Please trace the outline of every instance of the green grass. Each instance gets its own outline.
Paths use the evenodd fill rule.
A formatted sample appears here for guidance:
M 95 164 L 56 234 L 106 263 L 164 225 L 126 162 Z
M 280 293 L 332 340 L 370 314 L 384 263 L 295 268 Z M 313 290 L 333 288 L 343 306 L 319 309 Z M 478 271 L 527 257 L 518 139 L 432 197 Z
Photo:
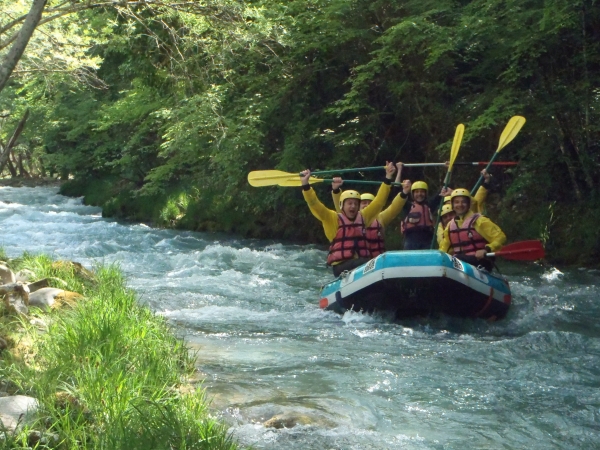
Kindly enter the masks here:
M 25 255 L 12 263 L 13 267 L 33 270 L 41 278 L 51 276 L 59 286 L 78 291 L 87 297 L 74 308 L 38 315 L 51 318 L 47 331 L 40 332 L 26 320 L 4 323 L 19 334 L 29 352 L 20 350 L 19 339 L 14 339 L 14 348 L 1 354 L 0 374 L 4 380 L 11 380 L 12 392 L 36 397 L 41 404 L 38 421 L 17 435 L 0 441 L 0 448 L 28 448 L 27 437 L 31 428 L 53 437 L 49 446 L 64 449 L 237 449 L 224 425 L 211 418 L 203 391 L 182 389 L 194 369 L 194 362 L 183 342 L 174 336 L 165 320 L 138 304 L 134 293 L 127 289 L 120 271 L 115 266 L 101 267 L 96 270 L 96 281 L 83 278 L 67 266 L 57 266 L 49 257 Z M 38 443 L 32 448 L 48 448 Z

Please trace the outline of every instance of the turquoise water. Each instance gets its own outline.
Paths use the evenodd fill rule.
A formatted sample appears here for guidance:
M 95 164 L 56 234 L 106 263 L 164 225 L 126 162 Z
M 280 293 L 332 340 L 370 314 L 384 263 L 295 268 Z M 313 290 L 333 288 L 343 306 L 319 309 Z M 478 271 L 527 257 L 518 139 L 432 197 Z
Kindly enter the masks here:
M 600 448 L 600 335 L 599 272 L 585 269 L 566 269 L 535 265 L 501 265 L 513 288 L 513 305 L 506 319 L 498 323 L 452 319 L 392 323 L 389 317 L 347 313 L 343 316 L 318 309 L 318 288 L 330 278 L 322 248 L 260 241 L 241 240 L 231 236 L 154 229 L 138 224 L 119 223 L 101 218 L 100 209 L 83 206 L 79 200 L 62 197 L 49 188 L 0 188 L 1 243 L 11 257 L 26 251 L 42 252 L 92 265 L 101 262 L 119 262 L 142 302 L 169 319 L 198 354 L 198 367 L 215 412 L 230 424 L 232 432 L 241 443 L 260 449 L 541 449 Z M 289 428 L 265 427 L 265 422 L 273 418 Z

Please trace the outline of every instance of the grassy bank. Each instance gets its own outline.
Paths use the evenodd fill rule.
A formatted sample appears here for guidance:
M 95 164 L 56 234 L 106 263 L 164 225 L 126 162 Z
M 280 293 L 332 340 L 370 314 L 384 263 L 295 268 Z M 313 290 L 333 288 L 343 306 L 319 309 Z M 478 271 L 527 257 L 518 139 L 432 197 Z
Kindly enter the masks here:
M 183 342 L 174 336 L 165 321 L 137 303 L 135 294 L 127 289 L 119 269 L 111 266 L 98 268 L 93 279 L 67 264 L 57 264 L 47 257 L 25 255 L 8 263 L 14 271 L 24 268 L 34 271 L 36 279 L 50 278 L 56 287 L 81 293 L 86 297 L 73 308 L 54 310 L 49 313 L 31 312 L 28 318 L 20 319 L 3 312 L 0 323 L 0 333 L 10 346 L 1 353 L 0 374 L 9 394 L 29 395 L 38 399 L 40 406 L 36 421 L 16 435 L 7 435 L 0 443 L 0 448 L 32 448 L 149 449 L 236 449 L 225 427 L 211 417 L 203 393 L 190 387 L 186 381 L 194 372 L 193 360 Z M 35 443 L 31 441 L 31 430 L 36 430 L 42 439 Z

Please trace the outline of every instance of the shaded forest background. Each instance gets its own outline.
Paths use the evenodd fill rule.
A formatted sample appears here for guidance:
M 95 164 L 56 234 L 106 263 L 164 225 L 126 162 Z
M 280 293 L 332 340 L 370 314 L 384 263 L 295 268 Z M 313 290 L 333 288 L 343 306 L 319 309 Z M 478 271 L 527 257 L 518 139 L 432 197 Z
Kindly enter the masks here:
M 600 6 L 596 0 L 415 0 L 397 1 L 355 0 L 263 1 L 63 2 L 47 1 L 41 21 L 0 97 L 0 167 L 6 176 L 56 176 L 71 180 L 61 187 L 66 195 L 85 196 L 86 203 L 101 206 L 105 216 L 152 222 L 159 226 L 238 233 L 243 236 L 324 243 L 321 224 L 311 216 L 298 188 L 250 187 L 245 177 L 251 170 L 278 169 L 289 172 L 382 165 L 387 161 L 436 162 L 447 160 L 456 124 L 465 123 L 466 130 L 457 161 L 486 161 L 494 155 L 501 132 L 511 115 L 524 115 L 528 121 L 515 140 L 500 153 L 499 160 L 520 162 L 516 167 L 495 170 L 494 192 L 489 199 L 489 216 L 503 227 L 510 241 L 543 238 L 553 262 L 596 265 L 600 252 L 597 225 L 600 220 Z M 0 62 L 5 58 L 32 2 L 0 0 Z M 445 173 L 440 169 L 406 170 L 404 178 L 425 179 L 432 187 L 440 185 Z M 459 165 L 454 172 L 453 186 L 472 187 L 478 176 L 477 168 Z M 326 185 L 314 186 L 324 203 L 332 202 Z M 392 246 L 398 243 L 397 227 L 387 232 Z

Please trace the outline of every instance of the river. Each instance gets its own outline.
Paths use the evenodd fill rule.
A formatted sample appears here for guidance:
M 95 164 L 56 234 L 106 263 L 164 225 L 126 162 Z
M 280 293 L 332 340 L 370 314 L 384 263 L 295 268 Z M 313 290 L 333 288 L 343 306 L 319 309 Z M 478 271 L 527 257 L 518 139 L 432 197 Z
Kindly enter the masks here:
M 99 263 L 118 263 L 128 278 L 129 286 L 137 291 L 141 302 L 168 319 L 198 354 L 198 366 L 215 413 L 228 423 L 238 442 L 259 449 L 576 449 L 600 448 L 600 272 L 582 268 L 569 270 L 533 264 L 499 265 L 512 284 L 513 304 L 506 319 L 497 323 L 443 318 L 437 320 L 394 323 L 387 317 L 347 313 L 343 316 L 318 309 L 318 288 L 331 277 L 324 265 L 325 251 L 315 246 L 239 239 L 235 236 L 153 229 L 142 224 L 123 223 L 102 218 L 99 208 L 84 206 L 79 199 L 58 196 L 56 188 L 1 188 L 0 193 L 1 244 L 10 258 L 27 251 L 80 262 L 90 268 Z M 268 428 L 263 423 L 273 417 L 287 420 L 288 428 Z M 304 226 L 320 226 L 316 221 Z

